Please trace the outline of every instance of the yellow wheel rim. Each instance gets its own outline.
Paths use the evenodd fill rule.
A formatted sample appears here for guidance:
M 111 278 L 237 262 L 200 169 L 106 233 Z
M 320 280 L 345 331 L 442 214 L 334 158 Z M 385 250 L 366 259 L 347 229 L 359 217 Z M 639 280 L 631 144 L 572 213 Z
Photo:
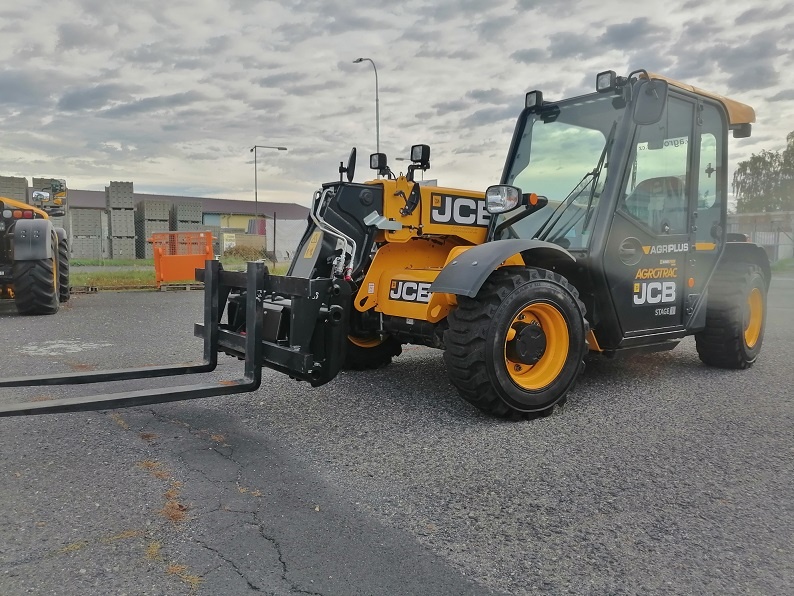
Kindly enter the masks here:
M 385 338 L 376 337 L 367 339 L 365 338 L 358 338 L 348 335 L 349 341 L 355 345 L 362 348 L 372 348 L 376 347 L 384 342 Z
M 744 335 L 746 344 L 749 348 L 753 348 L 758 341 L 761 332 L 763 317 L 763 297 L 760 288 L 753 288 L 748 298 L 748 310 L 749 314 L 747 324 L 745 328 Z
M 569 351 L 569 337 L 567 324 L 563 315 L 557 308 L 550 304 L 544 303 L 535 303 L 525 308 L 513 319 L 505 337 L 505 347 L 504 354 L 507 371 L 514 383 L 526 390 L 540 390 L 550 385 L 558 376 L 564 367 Z M 535 365 L 512 361 L 508 356 L 508 344 L 516 338 L 518 328 L 527 324 L 540 326 L 546 337 L 546 350 Z

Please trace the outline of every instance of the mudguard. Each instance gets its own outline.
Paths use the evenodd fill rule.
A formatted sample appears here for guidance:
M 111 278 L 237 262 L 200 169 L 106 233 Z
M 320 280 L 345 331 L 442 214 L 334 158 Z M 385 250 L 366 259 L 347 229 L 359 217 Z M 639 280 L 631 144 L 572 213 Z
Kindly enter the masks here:
M 562 260 L 570 260 L 575 262 L 575 257 L 558 245 L 540 240 L 518 239 L 510 239 L 487 242 L 465 251 L 444 267 L 430 287 L 430 291 L 475 297 L 486 280 L 498 265 L 510 257 L 520 253 L 527 263 L 528 252 L 532 255 L 531 261 L 540 265 Z
M 755 264 L 759 266 L 762 270 L 766 285 L 768 291 L 771 280 L 771 268 L 768 255 L 764 249 L 758 244 L 747 242 L 727 242 L 723 253 L 720 260 L 721 263 L 728 262 L 741 262 Z
M 21 219 L 14 224 L 13 235 L 13 257 L 15 261 L 23 261 L 49 259 L 53 257 L 51 240 L 53 231 L 52 223 L 45 219 Z
M 55 231 L 57 235 L 59 242 L 63 241 L 68 239 L 67 233 L 65 229 L 63 228 L 55 228 Z

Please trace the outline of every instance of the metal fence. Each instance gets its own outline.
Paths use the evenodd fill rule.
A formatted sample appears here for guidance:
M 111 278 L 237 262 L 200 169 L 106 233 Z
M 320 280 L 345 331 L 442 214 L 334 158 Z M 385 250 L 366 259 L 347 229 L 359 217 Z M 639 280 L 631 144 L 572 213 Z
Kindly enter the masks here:
M 739 224 L 731 224 L 728 231 L 738 233 L 746 234 L 751 242 L 758 244 L 764 248 L 771 262 L 775 262 L 780 260 L 794 258 L 794 233 L 782 230 L 770 231 L 763 231 L 749 230 Z

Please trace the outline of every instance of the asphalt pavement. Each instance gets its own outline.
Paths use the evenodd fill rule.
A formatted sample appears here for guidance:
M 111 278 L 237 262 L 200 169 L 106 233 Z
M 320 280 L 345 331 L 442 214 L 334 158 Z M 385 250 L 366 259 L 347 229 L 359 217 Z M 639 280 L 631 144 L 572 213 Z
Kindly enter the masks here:
M 257 393 L 121 410 L 0 420 L 0 594 L 420 594 L 794 594 L 794 425 L 792 349 L 794 338 L 794 275 L 773 280 L 764 348 L 756 365 L 747 371 L 714 370 L 700 364 L 690 338 L 672 352 L 617 360 L 591 358 L 567 405 L 550 418 L 514 423 L 487 418 L 461 400 L 447 380 L 440 351 L 410 346 L 389 368 L 343 375 L 318 389 L 269 371 Z M 190 334 L 202 315 L 200 292 L 79 294 L 55 317 L 18 318 L 10 304 L 0 305 L 2 376 L 184 362 L 198 358 L 201 343 Z M 0 402 L 126 390 L 134 383 L 121 382 L 95 387 L 3 389 Z M 215 378 L 239 376 L 240 362 L 224 357 Z M 144 387 L 185 384 L 184 378 L 135 383 Z

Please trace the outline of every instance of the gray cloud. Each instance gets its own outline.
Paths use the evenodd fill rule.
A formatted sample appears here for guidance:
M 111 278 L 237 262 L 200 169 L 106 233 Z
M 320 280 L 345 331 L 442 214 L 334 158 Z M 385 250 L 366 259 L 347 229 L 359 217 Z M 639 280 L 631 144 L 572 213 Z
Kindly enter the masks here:
M 273 87 L 278 88 L 286 84 L 300 81 L 306 78 L 306 75 L 298 72 L 285 72 L 266 76 L 258 79 L 256 82 L 259 86 L 267 88 Z
M 794 89 L 787 89 L 777 93 L 769 98 L 770 101 L 794 100 Z
M 456 112 L 464 110 L 470 106 L 470 102 L 463 100 L 453 100 L 449 101 L 437 103 L 432 106 L 436 111 L 436 115 L 441 116 L 452 112 Z
M 646 17 L 639 17 L 627 23 L 620 23 L 607 26 L 605 31 L 598 40 L 599 44 L 618 49 L 650 47 L 670 36 L 670 29 L 654 24 Z
M 734 73 L 728 80 L 728 84 L 732 90 L 740 91 L 744 91 L 756 89 L 763 89 L 776 84 L 779 79 L 779 73 L 770 65 L 761 64 L 753 67 L 749 67 Z
M 130 87 L 118 84 L 105 84 L 86 87 L 73 88 L 66 91 L 59 100 L 57 105 L 59 109 L 66 111 L 73 111 L 98 109 L 103 107 L 113 100 L 122 100 L 129 99 L 130 95 Z
M 474 29 L 477 33 L 480 40 L 487 42 L 491 41 L 494 37 L 498 40 L 503 39 L 505 31 L 515 20 L 514 16 L 501 16 L 493 17 L 481 21 L 474 26 Z
M 533 63 L 538 62 L 544 59 L 546 55 L 546 51 L 535 48 L 526 48 L 528 49 L 517 50 L 510 55 L 510 58 L 521 63 Z
M 476 57 L 476 53 L 470 50 L 449 50 L 439 46 L 425 43 L 416 51 L 416 58 L 443 59 L 458 59 L 467 60 Z
M 122 118 L 144 113 L 148 113 L 172 109 L 188 105 L 206 99 L 203 95 L 195 91 L 189 91 L 187 92 L 160 96 L 148 97 L 123 104 L 103 111 L 97 114 L 105 118 Z
M 50 103 L 52 93 L 58 86 L 64 82 L 62 77 L 55 72 L 36 70 L 22 70 L 10 69 L 0 71 L 0 106 L 8 105 L 28 107 L 39 106 Z
M 420 8 L 417 14 L 421 14 L 425 18 L 437 22 L 445 22 L 461 16 L 467 17 L 484 12 L 492 8 L 488 3 L 481 0 L 431 0 Z
M 464 96 L 477 102 L 481 102 L 504 105 L 515 99 L 512 96 L 507 94 L 500 89 L 492 88 L 490 89 L 474 89 L 467 92 Z
M 517 117 L 521 110 L 516 106 L 512 105 L 510 106 L 493 107 L 483 108 L 478 110 L 466 117 L 461 121 L 461 125 L 465 127 L 473 127 L 485 125 L 490 125 L 508 119 Z
M 592 36 L 585 34 L 563 32 L 554 34 L 549 37 L 549 52 L 552 59 L 557 60 L 580 57 L 586 55 L 591 55 L 597 52 L 600 46 Z
M 794 8 L 791 4 L 786 4 L 775 8 L 770 6 L 760 7 L 756 6 L 747 10 L 735 19 L 735 25 L 744 25 L 749 23 L 774 21 L 783 17 L 790 16 Z
M 107 34 L 100 28 L 83 23 L 74 22 L 70 23 L 62 23 L 57 27 L 58 43 L 58 48 L 64 51 L 76 49 L 83 49 L 97 47 L 101 47 L 107 43 Z

